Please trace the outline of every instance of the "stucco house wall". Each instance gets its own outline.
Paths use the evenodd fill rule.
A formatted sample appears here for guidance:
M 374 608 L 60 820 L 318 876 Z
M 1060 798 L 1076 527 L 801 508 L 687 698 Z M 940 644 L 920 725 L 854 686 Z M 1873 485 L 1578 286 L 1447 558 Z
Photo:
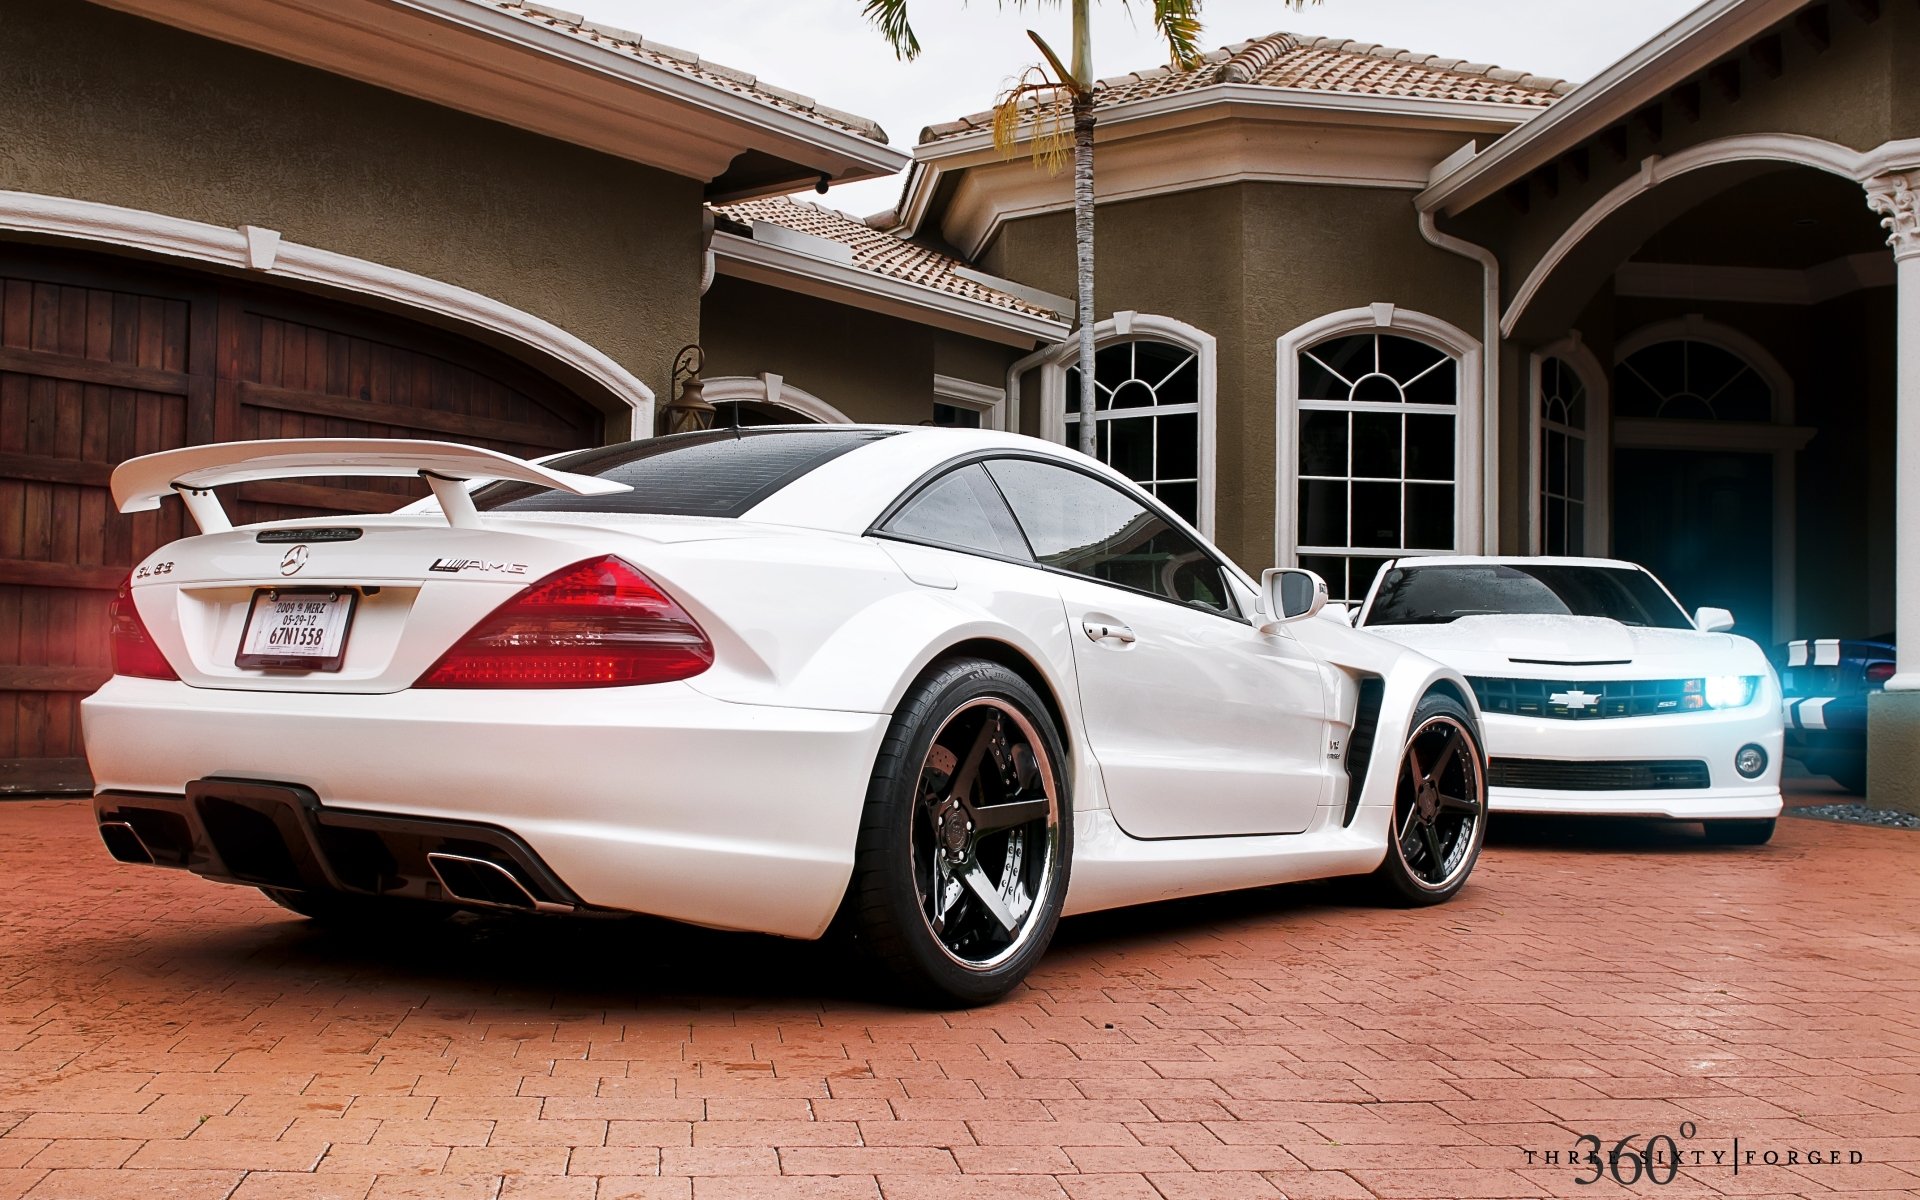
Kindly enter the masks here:
M 1426 313 L 1471 331 L 1479 327 L 1480 270 L 1474 263 L 1431 246 L 1421 238 L 1409 192 L 1400 189 L 1288 183 L 1247 182 L 1101 205 L 1096 216 L 1096 311 L 1131 310 L 1176 318 L 1216 336 L 1218 343 L 1215 534 L 1217 543 L 1250 572 L 1273 565 L 1276 469 L 1276 339 L 1325 314 L 1381 302 Z M 1061 212 L 1007 222 L 981 257 L 985 269 L 1026 284 L 1069 295 L 1074 291 L 1071 213 Z M 1024 402 L 1023 417 L 1038 407 Z
M 770 371 L 842 412 L 853 421 L 913 425 L 931 420 L 935 373 L 996 387 L 1004 386 L 1007 368 L 1020 351 L 908 320 L 723 275 L 715 280 L 703 301 L 702 345 L 707 354 L 705 376 L 754 376 Z
M 701 183 L 89 4 L 0 1 L 0 188 L 89 200 L 228 226 L 251 224 L 279 230 L 286 239 L 377 262 L 468 288 L 550 321 L 611 356 L 659 394 L 665 394 L 674 349 L 699 337 L 698 284 L 701 268 Z

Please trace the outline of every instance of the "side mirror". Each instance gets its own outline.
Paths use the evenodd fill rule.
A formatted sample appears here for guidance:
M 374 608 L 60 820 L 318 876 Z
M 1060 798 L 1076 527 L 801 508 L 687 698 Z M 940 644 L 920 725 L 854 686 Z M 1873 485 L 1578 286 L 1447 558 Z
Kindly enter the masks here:
M 1263 572 L 1261 582 L 1261 610 L 1269 618 L 1263 629 L 1311 617 L 1320 612 L 1327 603 L 1328 593 L 1324 580 L 1313 572 L 1296 568 L 1271 568 Z
M 1703 607 L 1697 610 L 1694 619 L 1696 627 L 1702 632 L 1723 632 L 1732 630 L 1736 623 L 1733 614 L 1727 609 L 1715 607 Z

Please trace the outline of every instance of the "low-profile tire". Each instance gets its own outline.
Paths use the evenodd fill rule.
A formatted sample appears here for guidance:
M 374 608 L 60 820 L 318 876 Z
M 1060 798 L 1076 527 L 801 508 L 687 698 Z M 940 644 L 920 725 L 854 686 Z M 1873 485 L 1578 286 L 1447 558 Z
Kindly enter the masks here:
M 1386 857 L 1373 876 L 1378 892 L 1389 902 L 1405 906 L 1422 906 L 1442 903 L 1458 892 L 1471 872 L 1484 840 L 1487 815 L 1485 756 L 1473 716 L 1459 701 L 1443 693 L 1431 693 L 1416 707 L 1400 757 Z
M 1058 924 L 1071 867 L 1072 816 L 1062 741 L 1041 697 L 1015 672 L 988 660 L 962 659 L 938 664 L 909 690 L 898 707 L 878 756 L 866 798 L 849 895 L 849 921 L 858 946 L 881 978 L 918 1003 L 971 1006 L 997 999 L 1018 985 L 1044 953 Z
M 1826 765 L 1825 773 L 1844 790 L 1857 796 L 1865 796 L 1867 792 L 1867 767 L 1865 754 L 1834 759 Z
M 261 887 L 262 893 L 279 906 L 329 929 L 364 932 L 398 932 L 439 924 L 457 911 L 456 906 L 406 898 L 387 898 L 326 891 L 300 891 Z
M 1775 819 L 1753 820 L 1710 820 L 1702 822 L 1706 838 L 1711 843 L 1723 845 L 1756 846 L 1767 844 L 1774 835 L 1777 823 Z

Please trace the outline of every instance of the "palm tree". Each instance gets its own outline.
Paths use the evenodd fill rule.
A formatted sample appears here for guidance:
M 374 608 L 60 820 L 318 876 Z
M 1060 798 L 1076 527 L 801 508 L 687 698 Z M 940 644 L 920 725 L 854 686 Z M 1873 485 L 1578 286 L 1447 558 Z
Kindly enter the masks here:
M 1072 12 L 1071 70 L 1037 32 L 1027 30 L 1045 61 L 1032 67 L 999 97 L 994 108 L 993 131 L 995 146 L 1010 154 L 1024 117 L 1034 117 L 1034 155 L 1056 168 L 1062 155 L 1061 102 L 1064 98 L 1070 118 L 1072 152 L 1079 352 L 1079 449 L 1090 456 L 1096 454 L 1094 355 L 1094 232 L 1093 150 L 1095 119 L 1095 77 L 1092 65 L 1090 0 L 1069 0 Z M 1200 10 L 1204 0 L 1151 0 L 1154 27 L 1167 45 L 1174 66 L 1188 70 L 1199 61 Z M 864 0 L 864 13 L 883 33 L 900 59 L 913 60 L 922 49 L 908 18 L 909 0 Z M 1057 5 L 1062 0 L 1001 0 L 1002 6 Z

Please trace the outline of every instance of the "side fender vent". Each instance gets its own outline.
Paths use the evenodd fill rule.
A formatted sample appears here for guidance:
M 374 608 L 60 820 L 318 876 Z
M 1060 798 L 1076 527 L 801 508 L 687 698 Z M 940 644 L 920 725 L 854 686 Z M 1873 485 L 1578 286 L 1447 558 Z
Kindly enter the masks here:
M 1348 739 L 1345 767 L 1349 780 L 1349 788 L 1342 826 L 1350 826 L 1357 812 L 1366 779 L 1377 730 L 1385 682 L 1377 676 L 1367 676 L 1360 681 L 1354 723 Z

